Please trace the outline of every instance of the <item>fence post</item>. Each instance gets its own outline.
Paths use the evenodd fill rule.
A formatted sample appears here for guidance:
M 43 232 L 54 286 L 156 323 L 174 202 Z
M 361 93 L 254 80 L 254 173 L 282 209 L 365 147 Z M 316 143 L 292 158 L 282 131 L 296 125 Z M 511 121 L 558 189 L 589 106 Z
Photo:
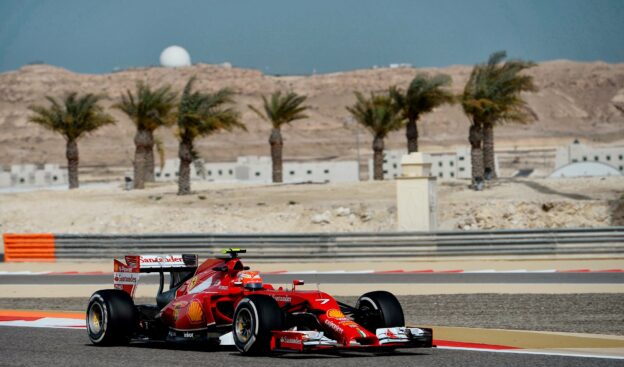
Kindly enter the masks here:
M 424 157 L 422 153 L 411 153 L 402 157 L 401 164 L 402 175 L 396 179 L 397 187 L 396 193 L 397 201 L 398 230 L 434 231 L 436 228 L 436 216 L 437 212 L 436 193 L 436 178 L 430 176 L 431 164 L 424 161 Z

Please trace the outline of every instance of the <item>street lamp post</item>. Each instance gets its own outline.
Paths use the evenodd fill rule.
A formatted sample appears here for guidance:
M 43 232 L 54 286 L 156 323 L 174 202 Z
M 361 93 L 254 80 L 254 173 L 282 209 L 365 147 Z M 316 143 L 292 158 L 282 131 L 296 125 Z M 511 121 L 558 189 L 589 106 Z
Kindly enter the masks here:
M 344 118 L 344 126 L 348 128 L 351 126 L 354 126 L 356 145 L 356 152 L 358 179 L 359 180 L 361 179 L 360 172 L 360 141 L 359 126 L 352 116 L 348 116 Z

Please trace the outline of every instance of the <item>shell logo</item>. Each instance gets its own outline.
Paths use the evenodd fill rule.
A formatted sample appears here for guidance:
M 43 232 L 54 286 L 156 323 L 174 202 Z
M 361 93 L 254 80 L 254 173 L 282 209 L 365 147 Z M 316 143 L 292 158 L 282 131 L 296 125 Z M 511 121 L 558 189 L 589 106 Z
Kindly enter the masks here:
M 338 309 L 329 309 L 326 313 L 327 317 L 334 318 L 343 318 L 346 316 Z
M 192 301 L 188 309 L 187 314 L 191 322 L 198 322 L 202 321 L 203 317 L 203 310 L 200 303 L 197 301 Z

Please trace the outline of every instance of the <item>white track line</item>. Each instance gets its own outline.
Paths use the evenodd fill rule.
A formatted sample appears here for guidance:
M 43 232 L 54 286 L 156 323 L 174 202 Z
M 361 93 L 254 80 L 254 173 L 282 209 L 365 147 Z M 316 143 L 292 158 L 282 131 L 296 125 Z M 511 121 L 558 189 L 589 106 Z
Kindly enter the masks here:
M 0 321 L 0 326 L 28 327 L 43 328 L 58 328 L 81 329 L 86 329 L 85 322 L 77 319 L 63 318 L 44 317 L 36 320 L 22 320 Z
M 502 353 L 523 354 L 537 355 L 558 356 L 586 358 L 610 359 L 619 360 L 624 360 L 624 356 L 592 354 L 568 352 L 550 351 L 541 351 L 517 349 L 509 350 L 497 350 L 481 348 L 459 347 L 452 347 L 440 346 L 436 349 L 461 350 L 480 352 Z M 28 321 L 23 320 L 5 321 L 0 321 L 0 326 L 23 327 L 46 328 L 81 329 L 86 329 L 86 325 L 81 320 L 65 318 L 44 317 L 40 319 Z
M 528 350 L 518 349 L 502 350 L 488 349 L 478 348 L 456 347 L 452 347 L 440 346 L 436 349 L 462 350 L 484 352 L 502 353 L 525 354 L 539 355 L 558 356 L 573 357 L 588 358 L 611 359 L 620 360 L 624 360 L 624 356 L 614 355 L 589 354 L 585 353 L 564 352 L 554 351 L 542 351 Z

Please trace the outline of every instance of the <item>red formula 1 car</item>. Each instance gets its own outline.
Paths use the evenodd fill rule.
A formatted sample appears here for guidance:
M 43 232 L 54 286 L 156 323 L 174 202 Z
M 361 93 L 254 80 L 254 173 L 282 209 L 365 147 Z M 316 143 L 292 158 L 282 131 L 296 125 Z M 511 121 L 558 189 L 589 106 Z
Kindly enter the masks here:
M 432 348 L 432 329 L 406 327 L 402 308 L 395 296 L 385 291 L 370 292 L 361 296 L 354 307 L 338 302 L 329 294 L 319 291 L 296 290 L 296 286 L 304 284 L 302 280 L 294 280 L 292 289 L 275 288 L 269 284 L 264 284 L 259 273 L 244 266 L 238 255 L 246 250 L 228 249 L 219 258 L 207 260 L 198 266 L 198 255 L 138 256 L 125 256 L 125 262 L 114 260 L 114 289 L 96 291 L 90 299 L 86 315 L 88 336 L 94 345 L 122 344 L 134 340 L 190 341 L 216 345 L 234 345 L 242 354 L 268 354 L 274 352 L 315 352 L 342 349 L 380 352 L 401 348 Z M 160 284 L 155 305 L 134 305 L 133 297 L 141 273 L 156 272 L 160 274 Z M 170 273 L 170 289 L 163 292 L 164 272 Z

